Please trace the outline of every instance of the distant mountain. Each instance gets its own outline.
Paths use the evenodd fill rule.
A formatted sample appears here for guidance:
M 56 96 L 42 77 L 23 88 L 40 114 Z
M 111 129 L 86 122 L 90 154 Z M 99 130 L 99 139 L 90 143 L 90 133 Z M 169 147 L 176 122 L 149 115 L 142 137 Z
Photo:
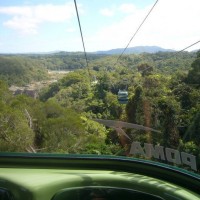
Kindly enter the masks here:
M 166 52 L 174 52 L 176 51 L 171 49 L 167 49 L 157 46 L 138 46 L 134 47 L 128 47 L 124 53 L 125 54 L 132 54 L 149 53 Z M 58 51 L 42 52 L 36 52 L 18 53 L 0 53 L 0 55 L 36 55 L 84 55 L 84 52 L 82 51 L 62 51 L 56 50 Z M 100 55 L 104 56 L 105 55 L 115 55 L 121 54 L 124 50 L 124 48 L 117 48 L 115 49 L 107 50 L 92 52 L 87 52 L 87 54 L 94 55 L 96 55 L 95 54 L 99 56 Z
M 192 51 L 190 52 L 196 52 L 200 51 L 200 49 L 197 49 Z
M 156 46 L 135 46 L 137 47 L 133 47 L 127 48 L 125 52 L 123 53 L 126 54 L 132 54 L 149 53 L 166 52 L 174 52 L 174 50 L 170 49 L 166 49 Z M 118 49 L 113 49 L 105 51 L 98 51 L 93 53 L 100 54 L 106 54 L 110 55 L 117 54 L 121 54 L 123 52 L 124 48 L 116 48 Z

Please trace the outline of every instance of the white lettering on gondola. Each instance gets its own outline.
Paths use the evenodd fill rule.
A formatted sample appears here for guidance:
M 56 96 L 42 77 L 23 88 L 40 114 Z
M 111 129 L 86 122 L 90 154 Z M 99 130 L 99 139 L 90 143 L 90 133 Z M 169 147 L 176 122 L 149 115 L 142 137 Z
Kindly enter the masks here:
M 147 143 L 144 143 L 144 147 L 143 145 L 142 147 L 140 142 L 132 142 L 130 152 L 131 155 L 139 155 L 148 158 L 153 158 L 151 157 L 158 159 L 165 161 L 166 161 L 179 165 L 186 165 L 190 167 L 193 170 L 197 171 L 196 156 L 184 152 L 180 152 L 177 150 L 169 148 L 164 148 L 163 146 L 155 145 Z

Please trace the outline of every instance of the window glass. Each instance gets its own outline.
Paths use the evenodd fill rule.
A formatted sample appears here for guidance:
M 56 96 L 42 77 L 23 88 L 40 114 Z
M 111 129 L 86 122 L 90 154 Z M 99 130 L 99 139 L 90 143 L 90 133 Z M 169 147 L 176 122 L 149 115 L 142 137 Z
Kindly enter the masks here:
M 0 1 L 0 152 L 52 153 L 106 155 L 143 159 L 173 166 L 199 174 L 200 166 L 200 53 L 200 42 L 198 37 L 200 28 L 197 24 L 200 17 L 199 6 L 199 0 L 187 1 L 176 0 L 160 1 L 117 0 L 112 2 L 107 0 L 95 1 L 43 0 Z

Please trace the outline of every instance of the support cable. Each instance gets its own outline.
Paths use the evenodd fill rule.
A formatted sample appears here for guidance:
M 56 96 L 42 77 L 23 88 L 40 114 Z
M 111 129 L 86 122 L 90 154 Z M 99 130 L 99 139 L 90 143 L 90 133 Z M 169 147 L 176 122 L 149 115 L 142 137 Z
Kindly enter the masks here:
M 82 43 L 84 51 L 85 58 L 87 67 L 88 69 L 89 65 L 87 55 L 84 42 L 83 35 L 82 31 L 81 26 L 79 15 L 77 6 L 76 1 L 77 0 L 74 0 L 74 3 L 76 11 L 78 22 L 81 36 L 82 40 Z
M 124 49 L 123 51 L 117 59 L 116 64 L 115 62 L 114 67 L 118 62 L 119 60 L 122 56 L 130 44 L 133 39 L 136 35 L 146 20 L 149 16 L 152 11 L 158 2 L 160 0 L 157 0 L 152 7 L 142 22 L 139 26 L 134 34 L 131 38 L 127 45 Z
M 175 54 L 175 56 L 180 53 L 193 46 L 199 43 L 200 41 L 200 40 L 186 47 L 181 50 L 177 51 Z M 140 71 L 140 73 L 141 73 L 149 69 L 150 68 L 152 67 L 150 65 L 149 67 Z M 122 64 L 125 68 L 126 66 L 122 63 L 121 61 L 121 66 Z M 196 58 L 195 60 L 200 59 L 200 58 Z M 134 87 L 136 85 L 135 83 Z
M 200 42 L 200 40 L 188 46 L 181 50 L 177 52 L 177 54 L 180 53 L 193 46 Z

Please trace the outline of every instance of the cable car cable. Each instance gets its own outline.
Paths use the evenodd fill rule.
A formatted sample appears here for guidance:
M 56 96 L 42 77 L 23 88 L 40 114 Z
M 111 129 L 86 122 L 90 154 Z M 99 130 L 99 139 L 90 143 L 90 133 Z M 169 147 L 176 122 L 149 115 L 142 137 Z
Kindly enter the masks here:
M 123 104 L 127 104 L 128 102 L 128 92 L 125 90 L 119 90 L 118 95 L 118 99 L 119 103 Z M 175 56 L 176 55 L 193 46 L 199 43 L 200 41 L 200 40 L 192 44 L 177 52 L 176 52 Z M 149 69 L 150 68 L 152 67 L 150 66 L 140 71 L 140 73 L 141 73 Z
M 136 35 L 142 26 L 149 16 L 150 14 L 151 13 L 158 2 L 160 0 L 157 0 L 152 7 L 142 22 L 139 26 L 136 31 L 131 38 L 127 45 L 117 59 L 116 63 L 112 66 L 115 66 L 118 62 L 128 47 L 133 39 Z M 126 90 L 120 90 L 119 88 L 118 95 L 118 99 L 119 103 L 123 104 L 127 104 L 128 102 L 128 91 Z
M 81 36 L 82 42 L 83 47 L 84 51 L 85 58 L 87 67 L 88 69 L 89 65 L 87 55 L 84 42 L 83 33 L 82 32 L 80 20 L 78 10 L 76 2 L 76 0 L 74 0 L 74 3 L 76 11 L 78 22 Z
M 189 48 L 195 45 L 200 42 L 200 40 L 188 46 L 181 50 L 176 53 L 176 54 L 180 53 Z
M 127 45 L 124 49 L 123 51 L 117 59 L 116 64 L 115 62 L 114 66 L 117 64 L 119 60 L 122 56 L 130 44 L 133 39 L 136 35 L 144 23 L 146 21 L 150 14 L 151 13 L 158 2 L 160 0 L 157 0 L 152 7 L 142 22 L 139 26 L 136 31 L 131 38 Z

